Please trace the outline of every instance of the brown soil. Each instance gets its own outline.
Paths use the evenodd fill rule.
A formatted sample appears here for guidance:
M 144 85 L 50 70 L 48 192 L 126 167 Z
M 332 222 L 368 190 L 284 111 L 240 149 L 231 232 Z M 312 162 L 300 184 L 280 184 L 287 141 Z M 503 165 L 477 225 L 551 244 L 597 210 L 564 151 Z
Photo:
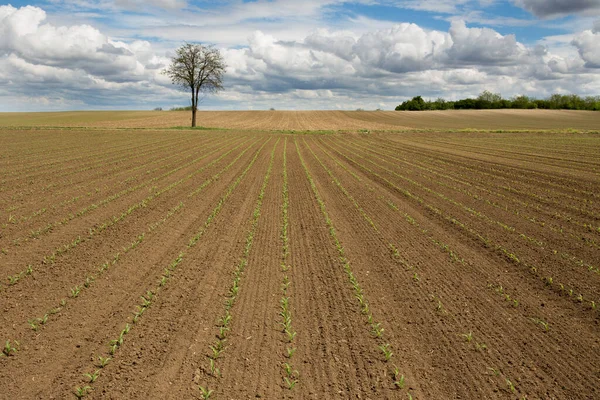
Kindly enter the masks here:
M 0 131 L 0 182 L 0 343 L 16 348 L 0 358 L 0 399 L 75 398 L 76 390 L 87 387 L 87 399 L 203 398 L 200 387 L 212 390 L 216 399 L 292 398 L 431 399 L 597 399 L 600 395 L 600 202 L 600 142 L 594 134 L 543 133 L 441 133 L 305 135 L 252 133 L 248 131 L 73 130 L 55 131 L 22 129 Z M 227 117 L 231 127 L 247 129 L 325 129 L 351 121 L 350 131 L 377 114 L 377 126 L 401 126 L 393 113 L 280 114 L 244 122 L 232 114 Z M 282 269 L 284 164 L 288 181 L 289 254 Z M 281 303 L 285 281 L 295 337 L 290 341 L 282 329 Z M 223 315 L 229 315 L 222 353 L 216 358 L 213 353 Z M 229 309 L 225 304 L 240 265 L 237 296 Z M 134 323 L 134 313 L 152 291 L 152 299 Z M 99 356 L 113 358 L 100 369 Z M 34 235 L 30 233 L 50 224 L 54 227 Z M 84 375 L 99 371 L 94 383 Z M 137 118 L 133 112 L 124 118 L 125 124 Z M 220 372 L 211 371 L 211 356 Z M 392 351 L 387 361 L 381 348 Z M 110 341 L 118 340 L 112 356 Z M 358 296 L 369 305 L 361 308 Z
M 406 112 L 386 111 L 198 111 L 198 125 L 202 127 L 253 130 L 294 130 L 298 131 L 313 130 L 382 130 L 443 129 L 520 130 L 597 130 L 600 125 L 600 112 L 561 110 L 452 110 L 450 111 Z M 0 126 L 26 126 L 121 128 L 149 128 L 188 127 L 191 122 L 191 112 L 183 111 L 179 112 L 167 111 L 162 112 L 146 111 L 97 111 L 93 112 L 25 113 L 0 113 Z

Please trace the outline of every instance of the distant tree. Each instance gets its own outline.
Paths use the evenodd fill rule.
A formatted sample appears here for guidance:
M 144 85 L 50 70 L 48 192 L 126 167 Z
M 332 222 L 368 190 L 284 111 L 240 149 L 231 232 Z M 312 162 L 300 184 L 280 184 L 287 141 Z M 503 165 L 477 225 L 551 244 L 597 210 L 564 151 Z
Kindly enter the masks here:
M 427 104 L 424 99 L 420 96 L 416 96 L 411 99 L 411 100 L 403 102 L 402 104 L 396 107 L 396 111 L 420 111 L 428 109 Z
M 196 117 L 199 97 L 199 93 L 215 93 L 223 89 L 223 78 L 225 73 L 226 65 L 223 57 L 219 50 L 211 46 L 206 46 L 199 44 L 186 43 L 176 50 L 176 54 L 171 60 L 171 64 L 162 72 L 170 78 L 173 84 L 180 86 L 184 90 L 191 90 L 191 95 L 192 127 L 196 127 Z
M 410 100 L 405 101 L 396 107 L 396 111 L 405 110 L 413 111 L 436 110 L 467 109 L 508 109 L 512 108 L 517 109 L 556 109 L 579 110 L 600 111 L 600 96 L 594 96 L 582 97 L 574 94 L 568 95 L 554 94 L 545 99 L 538 99 L 523 95 L 514 97 L 511 99 L 503 99 L 500 94 L 493 93 L 485 91 L 476 98 L 468 98 L 455 101 L 447 101 L 440 97 L 434 101 L 426 101 L 420 96 L 414 97 Z
M 531 109 L 535 108 L 536 105 L 534 101 L 527 96 L 523 95 L 515 97 L 512 100 L 512 108 L 519 109 Z

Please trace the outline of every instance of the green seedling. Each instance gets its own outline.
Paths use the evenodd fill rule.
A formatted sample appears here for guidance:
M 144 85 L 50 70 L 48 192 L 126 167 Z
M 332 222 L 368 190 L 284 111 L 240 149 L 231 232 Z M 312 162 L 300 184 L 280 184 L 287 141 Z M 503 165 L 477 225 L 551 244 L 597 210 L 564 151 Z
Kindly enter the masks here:
M 92 389 L 90 386 L 87 386 L 83 387 L 79 387 L 75 388 L 75 396 L 80 399 L 86 396 Z
M 538 324 L 542 326 L 546 332 L 547 331 L 549 330 L 549 323 L 543 320 L 536 318 L 532 318 L 532 320 L 533 322 Z
M 288 358 L 292 358 L 292 357 L 297 349 L 297 348 L 292 347 L 288 347 L 286 348 L 287 356 Z
M 93 383 L 97 380 L 98 376 L 99 378 L 100 370 L 96 370 L 96 371 L 92 373 L 88 373 L 84 374 L 84 378 L 85 377 L 90 381 L 88 382 Z
M 508 379 L 506 379 L 506 382 L 507 386 L 510 391 L 510 392 L 515 393 L 516 389 L 513 383 Z
M 462 334 L 461 336 L 465 338 L 466 342 L 471 342 L 473 338 L 473 336 L 472 332 L 467 333 L 469 334 Z
M 221 374 L 220 371 L 216 366 L 215 360 L 211 359 L 209 359 L 209 368 L 212 375 L 216 377 L 220 377 Z
M 98 356 L 99 362 L 99 366 L 100 368 L 104 368 L 111 360 L 113 358 L 109 357 L 106 357 Z
M 32 330 L 37 331 L 38 329 L 38 325 L 36 325 L 37 320 L 28 320 L 29 325 Z
M 199 390 L 201 391 L 201 395 L 203 400 L 207 400 L 210 399 L 211 396 L 214 391 L 215 390 L 212 390 L 207 387 L 199 386 Z
M 405 379 L 404 375 L 400 375 L 399 370 L 395 365 L 393 372 L 393 378 L 395 387 L 399 389 L 403 389 L 405 385 Z
M 7 340 L 4 347 L 2 351 L 2 354 L 7 357 L 15 354 L 18 350 L 19 346 L 19 342 L 15 341 L 13 346 L 10 341 L 11 340 Z
M 476 343 L 476 348 L 477 350 L 481 350 L 483 351 L 487 350 L 487 345 L 484 343 Z
M 74 298 L 78 297 L 81 291 L 81 288 L 78 286 L 73 287 L 75 288 L 71 288 L 70 297 Z
M 223 350 L 224 349 L 220 348 L 217 344 L 217 346 L 209 346 L 213 353 L 212 355 L 212 359 L 215 360 L 219 357 Z M 218 343 L 220 343 L 219 341 Z
M 288 363 L 283 363 L 282 365 L 284 369 L 287 376 L 290 377 L 296 376 L 298 372 L 295 370 L 293 370 L 292 366 Z
M 293 341 L 297 334 L 297 332 L 293 331 L 286 330 L 287 338 L 290 343 Z
M 37 321 L 42 325 L 46 324 L 47 320 L 48 320 L 49 316 L 50 315 L 46 314 L 41 318 L 37 318 Z
M 294 389 L 295 385 L 299 382 L 298 381 L 297 379 L 291 379 L 287 377 L 284 377 L 284 380 L 288 389 L 290 390 Z
M 218 338 L 221 340 L 225 339 L 227 335 L 227 333 L 230 329 L 231 328 L 221 326 L 223 327 L 219 327 L 219 331 Z
M 371 327 L 372 328 L 371 333 L 376 337 L 381 337 L 383 333 L 384 330 L 385 329 L 380 326 L 382 324 L 378 323 L 374 323 Z
M 232 316 L 227 312 L 225 316 L 220 319 L 219 322 L 220 326 L 228 326 L 228 325 L 232 318 Z
M 393 353 L 390 348 L 390 344 L 386 344 L 379 346 L 379 348 L 382 352 L 384 355 L 386 361 L 389 361 L 391 358 L 393 354 Z

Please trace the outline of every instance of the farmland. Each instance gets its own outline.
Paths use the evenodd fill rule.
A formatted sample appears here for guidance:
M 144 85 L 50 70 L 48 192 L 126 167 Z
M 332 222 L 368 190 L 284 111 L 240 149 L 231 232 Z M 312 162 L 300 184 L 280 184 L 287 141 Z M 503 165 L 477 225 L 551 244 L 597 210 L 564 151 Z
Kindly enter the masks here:
M 596 399 L 600 394 L 600 144 L 598 113 L 450 113 L 322 112 L 206 113 L 199 124 L 223 129 L 169 129 L 186 124 L 187 113 L 116 113 L 0 115 L 0 345 L 0 398 L 180 399 L 321 398 L 424 399 Z M 471 123 L 451 116 L 472 115 Z

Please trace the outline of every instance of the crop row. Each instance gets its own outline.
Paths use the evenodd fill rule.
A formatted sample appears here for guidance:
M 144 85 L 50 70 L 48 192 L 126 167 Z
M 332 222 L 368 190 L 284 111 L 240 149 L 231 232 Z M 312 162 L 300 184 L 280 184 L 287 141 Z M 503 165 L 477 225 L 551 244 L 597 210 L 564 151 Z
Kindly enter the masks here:
M 362 163 L 342 153 L 339 153 L 353 165 L 355 165 L 381 181 L 387 186 L 391 188 L 408 199 L 415 202 L 429 211 L 434 215 L 438 216 L 474 239 L 480 242 L 486 248 L 504 257 L 510 262 L 516 265 L 521 265 L 525 267 L 535 276 L 541 280 L 548 281 L 548 277 L 540 272 L 538 267 L 532 264 L 522 261 L 520 256 L 513 251 L 508 249 L 502 245 L 496 243 L 475 230 L 451 215 L 446 213 L 434 206 L 428 203 L 423 199 L 407 190 L 397 185 L 385 177 L 366 166 Z M 585 300 L 582 294 L 576 295 L 572 289 L 569 289 L 562 283 L 555 282 L 553 278 L 550 278 L 551 282 L 547 285 L 560 288 L 561 293 L 568 294 L 578 302 L 590 304 L 592 309 L 596 309 L 596 303 L 591 300 Z M 366 159 L 364 160 L 387 172 L 392 172 L 387 169 L 370 160 Z
M 540 220 L 539 216 L 526 215 L 520 207 L 528 208 L 533 208 L 538 212 L 545 214 L 553 218 L 560 218 L 564 221 L 573 223 L 588 230 L 594 230 L 590 224 L 577 221 L 570 216 L 564 216 L 555 210 L 544 210 L 537 204 L 524 202 L 513 196 L 508 196 L 502 193 L 490 189 L 493 185 L 490 179 L 485 180 L 481 178 L 477 178 L 472 175 L 464 176 L 454 170 L 452 175 L 445 174 L 451 166 L 447 164 L 445 168 L 435 167 L 427 164 L 422 160 L 429 160 L 433 163 L 436 159 L 432 159 L 420 154 L 421 161 L 414 160 L 414 158 L 408 159 L 404 157 L 397 151 L 393 153 L 385 152 L 380 148 L 376 148 L 380 151 L 376 154 L 384 155 L 392 159 L 421 170 L 427 173 L 452 182 L 450 185 L 439 181 L 434 181 L 441 185 L 457 190 L 491 206 L 511 213 L 524 220 L 537 225 L 540 227 L 550 229 L 555 233 L 564 236 L 569 236 L 579 241 L 583 240 L 591 246 L 596 247 L 600 246 L 594 240 L 559 225 L 555 226 L 549 221 Z M 513 203 L 519 206 L 515 209 L 510 208 L 497 200 L 487 198 L 471 191 L 473 189 L 483 192 L 490 196 L 500 198 L 504 201 Z M 365 145 L 364 147 L 374 152 L 374 145 Z M 425 175 L 421 175 L 426 179 L 433 179 Z M 474 181 L 478 183 L 472 183 L 468 181 Z M 463 178 L 458 180 L 457 176 Z
M 116 166 L 110 170 L 102 170 L 95 176 L 82 177 L 81 179 L 85 179 L 85 185 L 76 185 L 72 178 L 67 182 L 64 182 L 65 187 L 69 187 L 70 194 L 75 190 L 83 190 L 89 197 L 100 192 L 101 183 L 96 183 L 98 178 L 109 176 L 113 179 L 120 171 L 130 176 L 122 182 L 115 183 L 115 186 L 125 183 L 130 183 L 140 177 L 151 174 L 168 166 L 163 163 L 170 158 L 176 158 L 181 162 L 182 156 L 181 152 L 159 158 L 153 157 L 148 162 L 140 164 L 134 167 L 125 168 L 121 165 Z M 76 195 L 72 195 L 58 204 L 49 204 L 27 215 L 16 216 L 12 214 L 18 208 L 10 209 L 8 219 L 8 226 L 11 227 L 23 222 L 30 221 L 35 217 L 40 216 L 48 210 L 56 210 L 78 201 L 83 197 L 83 193 Z M 31 231 L 30 237 L 34 237 L 39 236 L 42 228 Z M 149 154 L 141 153 L 137 153 L 131 156 L 137 158 L 146 156 Z M 165 151 L 169 153 L 170 147 L 158 150 L 160 155 Z M 150 164 L 158 164 L 159 166 L 151 170 L 147 169 Z M 54 175 L 55 179 L 45 189 L 52 185 L 57 187 L 56 175 Z M 136 170 L 146 169 L 140 173 L 133 174 Z M 48 197 L 46 190 L 42 190 L 44 197 Z M 28 191 L 27 197 L 33 196 L 32 192 Z M 108 186 L 104 185 L 104 190 L 109 190 Z M 57 196 L 59 193 L 53 193 L 52 197 Z
M 249 257 L 254 241 L 254 237 L 257 229 L 264 197 L 270 178 L 273 166 L 273 162 L 276 148 L 279 142 L 278 138 L 271 152 L 269 164 L 260 189 L 250 221 L 250 227 L 246 236 L 245 244 L 239 261 L 233 272 L 233 280 L 225 299 L 224 306 L 224 312 L 218 321 L 218 330 L 217 339 L 214 344 L 210 345 L 209 365 L 207 369 L 212 377 L 219 378 L 222 376 L 220 369 L 216 363 L 226 348 L 227 339 L 233 319 L 233 315 L 231 312 L 235 304 L 241 288 L 241 284 L 244 273 L 248 265 Z M 208 388 L 208 385 L 200 385 L 199 388 L 204 399 L 208 399 L 214 390 Z
M 378 348 L 381 352 L 386 363 L 391 361 L 393 354 L 390 344 L 385 341 L 384 332 L 381 322 L 377 322 L 374 318 L 367 298 L 361 286 L 353 272 L 345 251 L 338 237 L 336 229 L 334 224 L 330 217 L 325 204 L 317 188 L 310 172 L 301 154 L 297 141 L 295 140 L 296 150 L 315 199 L 318 204 L 329 231 L 330 236 L 337 251 L 343 269 L 352 287 L 353 293 L 358 303 L 361 313 L 364 317 L 370 329 L 372 335 L 377 340 Z M 400 375 L 398 368 L 394 367 L 390 372 L 393 383 L 396 388 L 403 389 L 405 385 L 404 375 Z M 412 398 L 409 392 L 408 397 Z
M 78 297 L 82 290 L 89 288 L 108 268 L 113 267 L 130 251 L 138 247 L 144 240 L 147 233 L 151 233 L 166 222 L 168 218 L 181 211 L 185 204 L 181 202 L 174 207 L 160 220 L 150 225 L 146 231 L 136 235 L 129 245 L 110 257 L 108 261 L 97 267 L 97 273 L 91 273 L 87 276 L 86 280 L 78 285 L 71 287 L 68 297 L 73 299 Z M 223 168 L 217 173 L 206 180 L 196 189 L 187 196 L 189 198 L 198 194 L 209 185 L 219 179 L 220 176 L 228 170 L 248 151 L 250 146 L 243 151 L 230 163 Z M 49 316 L 58 313 L 67 303 L 66 297 L 60 301 L 60 306 L 49 310 L 42 318 L 35 318 L 28 321 L 30 326 L 33 330 L 37 331 L 40 325 L 45 325 Z
M 282 192 L 282 215 L 281 238 L 282 243 L 281 262 L 281 269 L 283 276 L 281 288 L 280 312 L 282 331 L 287 343 L 284 354 L 287 360 L 282 363 L 284 372 L 283 381 L 286 387 L 291 391 L 299 381 L 299 373 L 293 366 L 292 359 L 296 351 L 293 343 L 297 334 L 292 325 L 292 316 L 289 290 L 291 283 L 288 273 L 292 267 L 289 264 L 290 251 L 289 250 L 289 196 L 288 185 L 287 162 L 287 137 L 284 142 L 282 172 L 283 181 Z
M 241 173 L 227 188 L 205 221 L 196 232 L 189 240 L 185 250 L 181 251 L 177 257 L 166 267 L 163 273 L 160 277 L 156 286 L 144 292 L 145 294 L 140 297 L 141 301 L 136 307 L 130 322 L 127 322 L 124 327 L 115 338 L 108 343 L 107 351 L 102 355 L 98 355 L 99 364 L 97 366 L 99 369 L 92 373 L 84 373 L 83 375 L 86 379 L 86 383 L 82 386 L 76 386 L 74 393 L 79 398 L 83 398 L 93 389 L 93 385 L 99 377 L 101 369 L 106 367 L 109 362 L 116 356 L 117 352 L 124 344 L 126 336 L 150 307 L 158 294 L 174 277 L 176 272 L 184 261 L 187 251 L 196 246 L 199 241 L 206 233 L 209 227 L 213 224 L 215 219 L 220 213 L 224 205 L 255 163 L 263 147 L 270 141 L 267 139 L 255 153 L 254 156 L 246 167 Z
M 442 193 L 436 191 L 394 170 L 386 169 L 386 171 L 403 180 L 431 194 L 448 202 L 462 210 L 485 221 L 487 223 L 493 225 L 497 225 L 510 234 L 518 235 L 516 237 L 523 240 L 528 244 L 532 244 L 538 247 L 540 251 L 545 250 L 548 254 L 569 262 L 579 267 L 583 267 L 590 271 L 598 273 L 600 272 L 597 266 L 592 265 L 579 257 L 576 257 L 562 249 L 555 249 L 550 247 L 545 243 L 538 239 L 522 232 L 518 232 L 514 227 L 493 218 L 477 210 L 451 198 Z M 374 155 L 373 157 L 387 164 L 390 164 L 392 168 L 396 169 L 395 163 L 389 161 L 381 157 Z M 352 154 L 358 155 L 356 152 Z
M 495 220 L 484 214 L 466 206 L 462 203 L 450 199 L 449 201 L 474 215 L 480 216 L 488 222 L 501 226 L 502 228 L 518 235 L 519 238 L 533 244 L 542 249 L 546 249 L 554 255 L 560 255 L 563 259 L 568 260 L 578 266 L 582 266 L 593 272 L 600 273 L 599 268 L 581 259 L 570 254 L 565 249 L 556 249 L 552 248 L 546 243 L 540 239 L 527 235 L 521 232 L 517 232 L 515 228 L 501 221 Z M 468 191 L 433 179 L 429 177 L 424 178 L 433 183 L 435 187 L 446 187 L 475 198 L 481 200 L 480 196 L 474 195 Z M 413 180 L 402 175 L 398 175 L 403 179 L 423 188 L 427 191 L 434 193 L 439 197 L 448 199 L 448 197 L 438 192 L 431 191 L 420 183 Z M 508 211 L 508 207 L 503 206 L 494 203 L 488 202 L 488 204 L 503 211 Z M 383 154 L 374 150 L 368 150 L 372 153 L 377 155 L 376 158 L 388 163 L 393 164 L 378 155 L 383 155 Z M 585 241 L 590 247 L 594 245 L 595 241 Z M 391 159 L 395 161 L 401 161 L 396 157 L 386 155 Z M 581 237 L 571 234 L 577 239 L 577 243 L 582 241 Z M 523 214 L 516 210 L 512 211 L 519 217 Z
M 65 187 L 69 187 L 69 190 L 76 189 L 83 189 L 87 192 L 89 196 L 100 192 L 100 189 L 96 186 L 94 191 L 91 191 L 90 187 L 94 184 L 96 177 L 87 177 L 85 180 L 85 185 L 76 186 L 72 179 L 64 183 Z M 75 202 L 81 198 L 81 195 L 77 196 L 72 195 L 67 200 L 63 201 L 59 204 L 49 204 L 43 208 L 50 209 L 60 208 Z M 139 176 L 149 175 L 156 171 L 159 171 L 166 166 L 162 164 L 158 167 L 148 171 L 142 172 Z M 35 235 L 39 235 L 43 228 L 32 229 L 30 237 L 34 237 Z M 173 156 L 167 156 L 150 162 L 162 163 Z M 139 168 L 143 168 L 144 164 L 133 168 L 124 170 L 129 174 L 135 171 Z M 100 175 L 112 176 L 111 171 L 107 175 L 106 171 L 100 171 Z M 44 193 L 44 197 L 46 198 L 50 197 L 48 193 Z M 56 180 L 50 185 L 57 185 Z M 49 222 L 44 228 L 52 224 Z M 28 198 L 32 196 L 31 194 L 27 194 Z M 54 193 L 51 197 L 53 197 L 58 194 Z M 13 219 L 12 224 L 17 222 Z M 117 170 L 122 169 L 117 166 Z M 115 185 L 115 190 L 118 185 Z M 129 179 L 128 181 L 124 183 L 129 183 Z M 10 211 L 12 215 L 13 210 Z M 108 190 L 108 187 L 104 188 Z
M 216 159 L 194 171 L 186 176 L 151 194 L 144 199 L 129 206 L 127 210 L 117 216 L 112 217 L 93 227 L 88 229 L 88 235 L 83 237 L 78 236 L 68 243 L 55 249 L 52 253 L 43 258 L 42 264 L 51 264 L 55 262 L 56 257 L 61 255 L 76 247 L 81 243 L 91 240 L 93 237 L 125 219 L 134 212 L 148 206 L 148 204 L 163 194 L 171 190 L 185 181 L 190 179 L 197 174 L 203 171 L 207 168 L 218 162 L 243 144 L 238 144 L 237 146 L 223 153 Z M 198 158 L 198 160 L 208 157 L 211 154 L 221 150 L 225 145 Z M 19 279 L 16 280 L 9 278 L 10 285 L 14 285 Z M 106 200 L 105 204 L 115 199 L 113 195 Z M 169 175 L 181 169 L 181 166 L 169 172 Z M 100 205 L 94 205 L 94 207 L 87 208 L 85 212 L 96 208 Z M 22 272 L 16 275 L 22 275 Z
M 87 163 L 82 165 L 72 164 L 61 169 L 49 169 L 44 173 L 40 173 L 37 179 L 35 174 L 26 177 L 20 176 L 16 182 L 10 184 L 13 193 L 9 199 L 13 204 L 24 203 L 21 198 L 29 199 L 39 194 L 43 194 L 46 197 L 55 192 L 60 188 L 74 188 L 78 183 L 83 182 L 87 185 L 91 184 L 101 177 L 112 177 L 115 172 L 123 171 L 130 172 L 141 166 L 134 167 L 133 170 L 122 165 L 131 159 L 136 160 L 142 157 L 151 156 L 154 154 L 163 154 L 174 148 L 172 144 L 167 144 L 158 149 L 153 148 L 145 149 L 129 149 L 126 155 L 118 155 L 111 158 L 103 157 L 94 163 Z M 48 184 L 47 178 L 49 174 L 52 178 Z M 94 173 L 95 169 L 100 171 Z M 17 185 L 20 181 L 21 185 Z
M 511 173 L 505 171 L 499 167 L 464 162 L 455 158 L 447 158 L 447 156 L 436 153 L 431 157 L 427 157 L 427 152 L 422 149 L 417 150 L 402 148 L 404 152 L 407 151 L 414 155 L 418 155 L 420 159 L 428 159 L 431 163 L 444 166 L 441 168 L 457 168 L 471 173 L 468 178 L 473 179 L 478 176 L 485 177 L 485 181 L 481 180 L 484 184 L 489 181 L 494 182 L 497 180 L 504 181 L 498 187 L 510 193 L 518 194 L 544 204 L 548 204 L 554 208 L 566 208 L 579 215 L 589 217 L 593 217 L 594 214 L 581 207 L 592 204 L 592 200 L 587 199 L 574 196 L 564 192 L 564 190 L 568 190 L 580 193 L 581 192 L 577 187 L 573 187 L 574 182 L 569 181 L 561 185 L 544 180 L 534 179 L 533 182 L 531 177 L 517 173 Z M 583 205 L 579 207 L 567 204 L 563 201 L 554 200 L 555 197 L 570 199 Z M 547 197 L 540 196 L 534 192 L 540 190 L 548 194 Z M 584 195 L 589 196 L 593 196 L 593 192 L 585 191 Z M 555 187 L 562 190 L 560 191 L 550 188 Z

